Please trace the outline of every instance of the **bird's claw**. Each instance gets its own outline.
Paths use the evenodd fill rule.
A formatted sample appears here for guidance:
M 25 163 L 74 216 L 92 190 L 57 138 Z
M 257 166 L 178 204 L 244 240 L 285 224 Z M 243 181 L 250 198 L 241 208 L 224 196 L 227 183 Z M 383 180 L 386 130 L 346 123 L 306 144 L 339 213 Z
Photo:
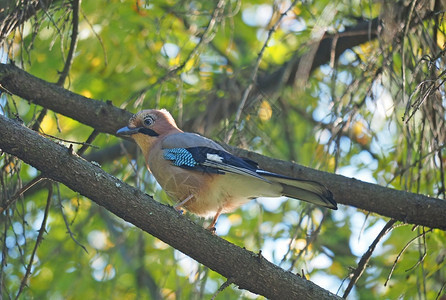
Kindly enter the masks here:
M 175 207 L 172 208 L 174 208 L 176 212 L 180 215 L 183 215 L 184 214 L 184 210 L 180 207 L 173 206 Z
M 212 224 L 210 225 L 205 229 L 207 230 L 213 234 L 214 235 L 216 235 L 216 227 Z

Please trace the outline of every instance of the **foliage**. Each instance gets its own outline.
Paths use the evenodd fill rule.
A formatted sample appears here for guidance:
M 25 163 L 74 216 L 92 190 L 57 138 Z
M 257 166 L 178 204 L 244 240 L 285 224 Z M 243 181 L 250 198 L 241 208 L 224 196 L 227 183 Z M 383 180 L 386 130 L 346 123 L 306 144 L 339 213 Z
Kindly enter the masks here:
M 112 101 L 114 105 L 135 112 L 143 108 L 168 108 L 183 128 L 285 160 L 395 188 L 445 199 L 445 67 L 444 8 L 423 16 L 416 1 L 401 10 L 413 13 L 398 14 L 397 4 L 363 1 L 305 1 L 294 4 L 285 15 L 291 1 L 147 1 L 83 1 L 80 9 L 78 42 L 69 74 L 64 87 L 87 97 Z M 23 287 L 20 298 L 46 298 L 209 299 L 225 281 L 224 277 L 199 264 L 168 245 L 146 234 L 60 184 L 47 182 L 31 189 L 0 216 L 2 245 L 1 288 L 3 298 L 14 298 Z M 341 295 L 348 285 L 348 277 L 388 219 L 343 206 L 336 213 L 286 199 L 274 200 L 259 199 L 220 219 L 216 232 L 232 243 L 263 254 L 266 258 L 295 273 L 302 274 L 319 285 Z M 434 299 L 445 293 L 446 236 L 444 231 L 401 225 L 394 228 L 379 244 L 366 270 L 355 286 L 352 297 L 360 299 Z M 10 34 L 3 45 L 2 60 L 7 57 L 28 72 L 50 82 L 58 82 L 70 48 L 73 19 L 73 2 L 59 1 Z M 385 25 L 378 37 L 349 49 L 310 72 L 298 72 L 291 84 L 285 77 L 280 83 L 271 75 L 303 57 L 310 61 L 308 55 L 325 34 L 337 34 L 365 20 L 379 17 Z M 39 125 L 36 121 L 43 108 L 6 93 L 0 99 L 2 115 L 17 116 L 29 127 L 37 124 L 39 132 L 68 141 L 85 142 L 92 131 L 89 127 L 49 110 Z M 163 203 L 170 202 L 145 168 L 142 157 L 125 155 L 101 164 L 106 171 L 145 191 Z M 4 152 L 0 158 L 2 203 L 39 174 L 36 170 Z M 89 152 L 100 151 L 120 142 L 116 137 L 100 133 Z M 231 286 L 220 293 L 217 299 L 256 298 L 253 294 Z M 245 107 L 239 106 L 244 92 L 252 82 L 253 74 L 258 81 Z M 22 283 L 41 230 L 44 234 L 33 257 L 29 279 Z M 48 199 L 52 200 L 47 220 L 43 222 Z M 187 215 L 202 225 L 204 221 L 192 215 Z M 239 119 L 236 111 L 241 108 L 243 112 Z M 256 61 L 260 69 L 255 73 Z

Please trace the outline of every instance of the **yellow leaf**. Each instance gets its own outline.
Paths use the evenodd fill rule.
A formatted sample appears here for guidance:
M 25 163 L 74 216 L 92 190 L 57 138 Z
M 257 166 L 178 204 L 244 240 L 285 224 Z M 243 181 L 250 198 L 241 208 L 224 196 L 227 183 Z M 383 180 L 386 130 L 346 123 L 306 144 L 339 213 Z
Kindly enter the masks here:
M 237 225 L 241 224 L 242 220 L 241 216 L 238 214 L 233 213 L 233 214 L 228 215 L 228 220 L 230 221 L 231 225 Z
M 445 49 L 446 44 L 445 46 L 446 40 L 445 36 L 441 31 L 437 31 L 437 44 L 441 49 Z
M 197 59 L 193 58 L 189 60 L 188 60 L 185 65 L 184 67 L 184 71 L 186 72 L 191 70 L 195 66 L 196 60 Z
M 294 5 L 293 12 L 296 16 L 301 14 L 302 11 L 300 5 L 296 5 L 295 7 Z
M 355 122 L 353 125 L 352 131 L 353 129 L 353 134 L 356 136 L 362 135 L 363 133 L 364 126 L 362 122 Z
M 329 170 L 333 170 L 335 167 L 335 162 L 336 162 L 334 157 L 330 157 L 328 161 L 328 168 Z
M 92 93 L 88 90 L 84 90 L 79 93 L 85 97 L 90 98 L 92 97 Z
M 54 135 L 57 131 L 54 117 L 49 116 L 45 116 L 43 120 L 40 125 L 41 128 L 43 133 Z
M 354 140 L 362 145 L 365 145 L 369 143 L 370 141 L 370 136 L 368 135 L 364 125 L 362 122 L 355 122 L 352 127 L 352 131 Z
M 4 166 L 4 170 L 8 173 L 12 173 L 12 171 L 14 168 L 15 164 L 12 162 L 8 163 L 10 164 Z
M 92 67 L 96 67 L 100 65 L 101 61 L 100 58 L 96 57 L 92 59 L 91 58 L 90 63 Z
M 150 85 L 155 83 L 157 82 L 157 78 L 156 76 L 152 76 L 148 78 L 148 84 L 150 84 Z
M 258 113 L 259 118 L 263 121 L 267 121 L 271 118 L 272 114 L 272 109 L 268 101 L 264 100 L 263 100 L 260 106 Z
M 279 64 L 283 63 L 286 59 L 289 52 L 289 48 L 283 44 L 278 43 L 274 45 L 270 45 L 267 49 L 267 54 L 274 62 L 275 63 Z
M 178 55 L 174 58 L 169 59 L 169 65 L 172 66 L 176 66 L 180 64 L 180 55 Z

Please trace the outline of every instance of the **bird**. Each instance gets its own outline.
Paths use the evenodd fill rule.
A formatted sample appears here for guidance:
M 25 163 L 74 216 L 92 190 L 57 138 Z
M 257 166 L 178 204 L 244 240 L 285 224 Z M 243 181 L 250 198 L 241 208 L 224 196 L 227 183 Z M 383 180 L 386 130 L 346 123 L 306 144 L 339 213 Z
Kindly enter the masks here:
M 207 229 L 215 232 L 215 226 L 220 215 L 231 212 L 253 199 L 260 197 L 278 197 L 283 196 L 308 202 L 337 210 L 337 205 L 332 194 L 324 185 L 316 181 L 293 178 L 261 169 L 255 161 L 235 155 L 226 150 L 218 143 L 210 139 L 195 133 L 185 132 L 178 128 L 172 115 L 165 109 L 145 109 L 133 115 L 129 120 L 127 126 L 118 130 L 116 135 L 132 137 L 141 150 L 148 169 L 168 196 L 175 202 L 174 208 L 178 211 L 186 210 L 199 216 L 213 219 Z

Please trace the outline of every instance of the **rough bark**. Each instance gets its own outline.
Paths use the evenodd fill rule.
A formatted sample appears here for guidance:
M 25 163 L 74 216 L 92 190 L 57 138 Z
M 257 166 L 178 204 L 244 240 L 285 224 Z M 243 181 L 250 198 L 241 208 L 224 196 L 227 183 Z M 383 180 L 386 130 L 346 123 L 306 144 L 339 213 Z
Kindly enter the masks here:
M 339 299 L 341 298 L 296 275 L 285 271 L 268 261 L 259 254 L 248 251 L 226 241 L 195 224 L 185 217 L 180 215 L 172 208 L 157 202 L 140 191 L 128 185 L 104 171 L 100 168 L 77 156 L 69 149 L 53 142 L 39 135 L 35 132 L 0 115 L 0 148 L 5 152 L 12 154 L 41 171 L 45 176 L 62 183 L 73 190 L 89 198 L 118 216 L 160 239 L 224 276 L 239 287 L 272 299 Z
M 315 180 L 325 184 L 332 191 L 337 202 L 341 204 L 349 205 L 385 216 L 393 218 L 402 222 L 446 230 L 446 201 L 421 195 L 396 190 L 338 175 L 312 169 L 288 162 L 273 159 L 254 153 L 238 149 L 232 149 L 238 154 L 255 160 L 265 169 L 298 178 Z M 12 65 L 0 64 L 0 85 L 6 90 L 21 97 L 90 126 L 99 131 L 114 134 L 118 128 L 126 125 L 131 113 L 115 107 L 109 102 L 104 102 L 83 97 L 52 84 L 39 79 Z
M 102 101 L 90 99 L 67 90 L 55 84 L 47 82 L 36 77 L 11 64 L 0 64 L 0 89 L 23 98 L 36 104 L 64 115 L 96 129 L 102 132 L 114 134 L 121 126 L 127 122 L 131 115 L 131 113 L 113 106 L 111 101 Z
M 398 220 L 405 223 L 413 224 L 446 230 L 446 201 L 418 194 L 401 191 L 371 183 L 364 182 L 356 179 L 317 170 L 288 162 L 265 157 L 259 154 L 241 149 L 234 148 L 232 152 L 259 162 L 261 167 L 271 171 L 298 178 L 315 180 L 324 183 L 332 192 L 337 202 Z

